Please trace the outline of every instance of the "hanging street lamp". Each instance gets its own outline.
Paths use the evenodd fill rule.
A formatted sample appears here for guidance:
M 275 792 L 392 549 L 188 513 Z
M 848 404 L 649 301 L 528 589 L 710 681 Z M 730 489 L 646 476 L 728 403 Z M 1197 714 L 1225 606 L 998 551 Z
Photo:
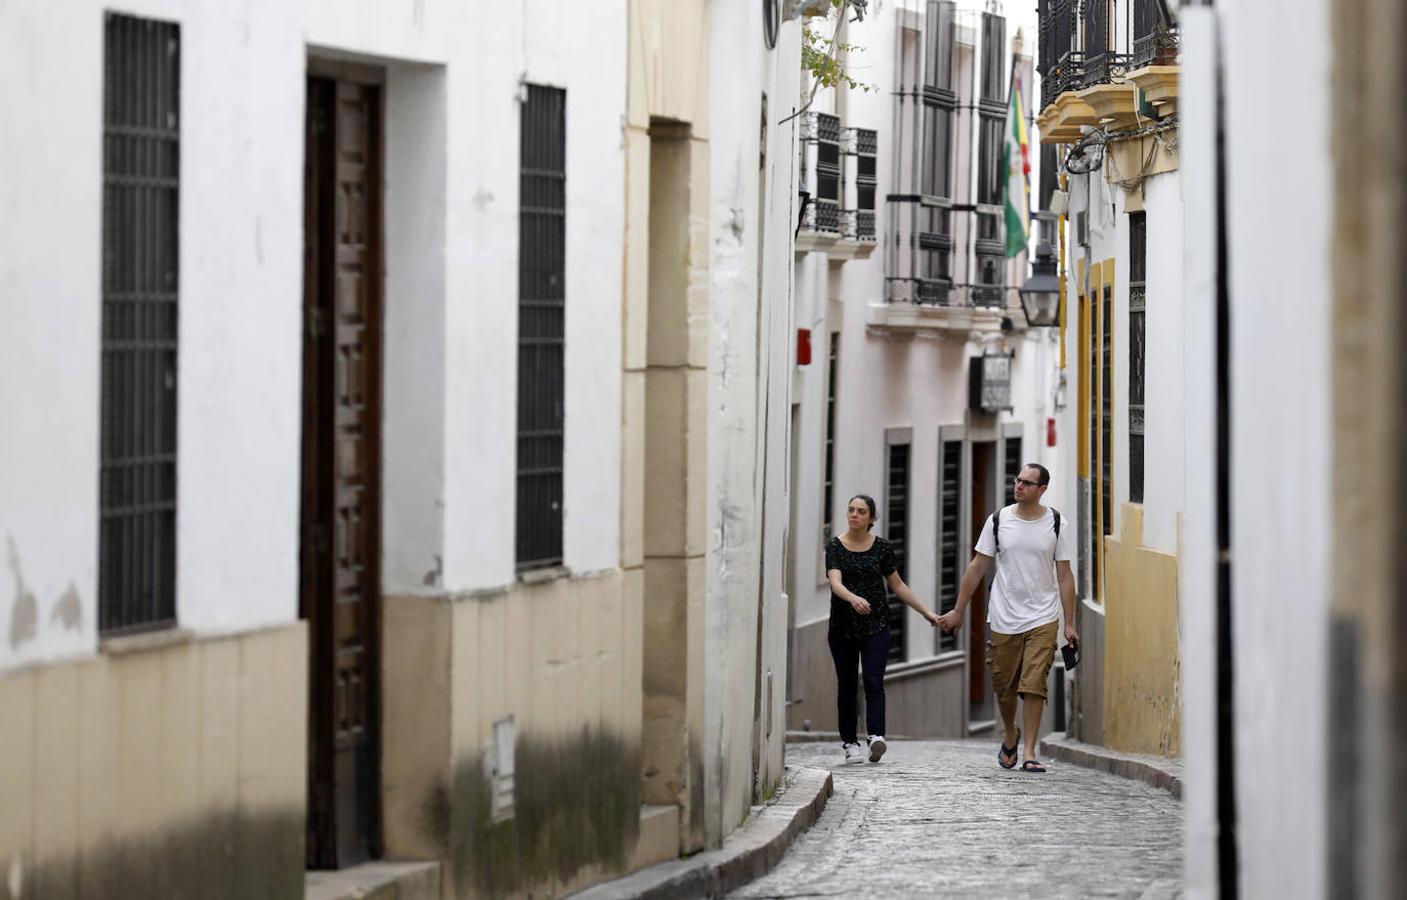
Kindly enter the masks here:
M 1032 274 L 1019 290 L 1020 300 L 1029 327 L 1049 327 L 1059 325 L 1059 302 L 1060 284 L 1054 252 L 1049 242 L 1043 241 L 1037 248 Z

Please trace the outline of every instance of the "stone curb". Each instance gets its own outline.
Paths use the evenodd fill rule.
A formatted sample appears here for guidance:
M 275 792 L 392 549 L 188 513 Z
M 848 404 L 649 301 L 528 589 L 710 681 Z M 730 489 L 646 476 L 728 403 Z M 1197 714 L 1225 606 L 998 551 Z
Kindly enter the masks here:
M 771 804 L 753 807 L 747 821 L 724 841 L 722 848 L 654 866 L 620 879 L 597 885 L 572 896 L 581 900 L 598 900 L 678 898 L 700 898 L 720 896 L 767 873 L 776 865 L 795 838 L 818 819 L 833 791 L 832 774 L 825 769 L 802 767 L 785 782 L 785 788 Z
M 842 742 L 839 733 L 832 731 L 790 731 L 786 731 L 786 743 L 790 744 L 807 743 L 822 743 L 831 742 L 838 745 Z M 886 740 L 890 742 L 896 741 L 925 740 L 931 738 L 917 737 L 900 734 L 886 735 Z M 862 734 L 859 741 L 864 744 L 868 739 Z
M 1134 754 L 1127 754 L 1068 738 L 1056 731 L 1040 741 L 1042 755 L 1059 760 L 1109 773 L 1117 776 L 1140 781 L 1168 791 L 1177 799 L 1182 800 L 1182 781 L 1183 769 L 1181 760 Z
M 840 740 L 839 733 L 834 731 L 810 731 L 788 730 L 786 734 L 786 744 L 801 743 L 832 742 L 839 744 Z

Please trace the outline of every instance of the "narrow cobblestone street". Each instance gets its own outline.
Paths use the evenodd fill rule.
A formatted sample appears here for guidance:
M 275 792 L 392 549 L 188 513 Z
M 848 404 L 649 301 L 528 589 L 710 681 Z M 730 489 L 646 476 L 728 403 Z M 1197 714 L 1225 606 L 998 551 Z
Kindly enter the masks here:
M 831 769 L 835 792 L 819 822 L 797 840 L 774 871 L 730 896 L 754 898 L 795 898 L 853 894 L 869 897 L 959 896 L 972 897 L 1180 897 L 1183 856 L 1181 807 L 1169 793 L 1141 783 L 1071 765 L 1045 761 L 1050 771 L 1043 776 L 999 769 L 994 740 L 894 742 L 881 763 L 839 764 L 839 747 L 830 743 L 789 745 L 787 764 Z

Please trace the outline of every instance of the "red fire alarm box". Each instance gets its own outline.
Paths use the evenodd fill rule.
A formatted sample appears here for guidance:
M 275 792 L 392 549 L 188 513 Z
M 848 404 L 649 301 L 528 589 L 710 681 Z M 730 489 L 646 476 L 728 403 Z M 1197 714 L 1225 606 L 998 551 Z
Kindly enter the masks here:
M 798 328 L 797 332 L 796 363 L 799 367 L 811 364 L 811 329 Z
M 1047 447 L 1055 447 L 1057 444 L 1056 418 L 1052 417 L 1048 417 L 1047 422 Z

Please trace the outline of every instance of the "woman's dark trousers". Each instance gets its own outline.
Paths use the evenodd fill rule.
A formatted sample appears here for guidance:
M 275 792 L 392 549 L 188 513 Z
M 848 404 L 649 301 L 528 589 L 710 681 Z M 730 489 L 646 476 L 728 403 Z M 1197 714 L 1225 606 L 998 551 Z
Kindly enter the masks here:
M 852 639 L 830 634 L 828 640 L 837 675 L 837 696 L 838 728 L 843 743 L 857 743 L 857 667 L 862 666 L 866 703 L 866 723 L 869 736 L 885 735 L 885 710 L 884 675 L 891 643 L 890 631 L 886 629 L 876 634 L 862 639 Z

